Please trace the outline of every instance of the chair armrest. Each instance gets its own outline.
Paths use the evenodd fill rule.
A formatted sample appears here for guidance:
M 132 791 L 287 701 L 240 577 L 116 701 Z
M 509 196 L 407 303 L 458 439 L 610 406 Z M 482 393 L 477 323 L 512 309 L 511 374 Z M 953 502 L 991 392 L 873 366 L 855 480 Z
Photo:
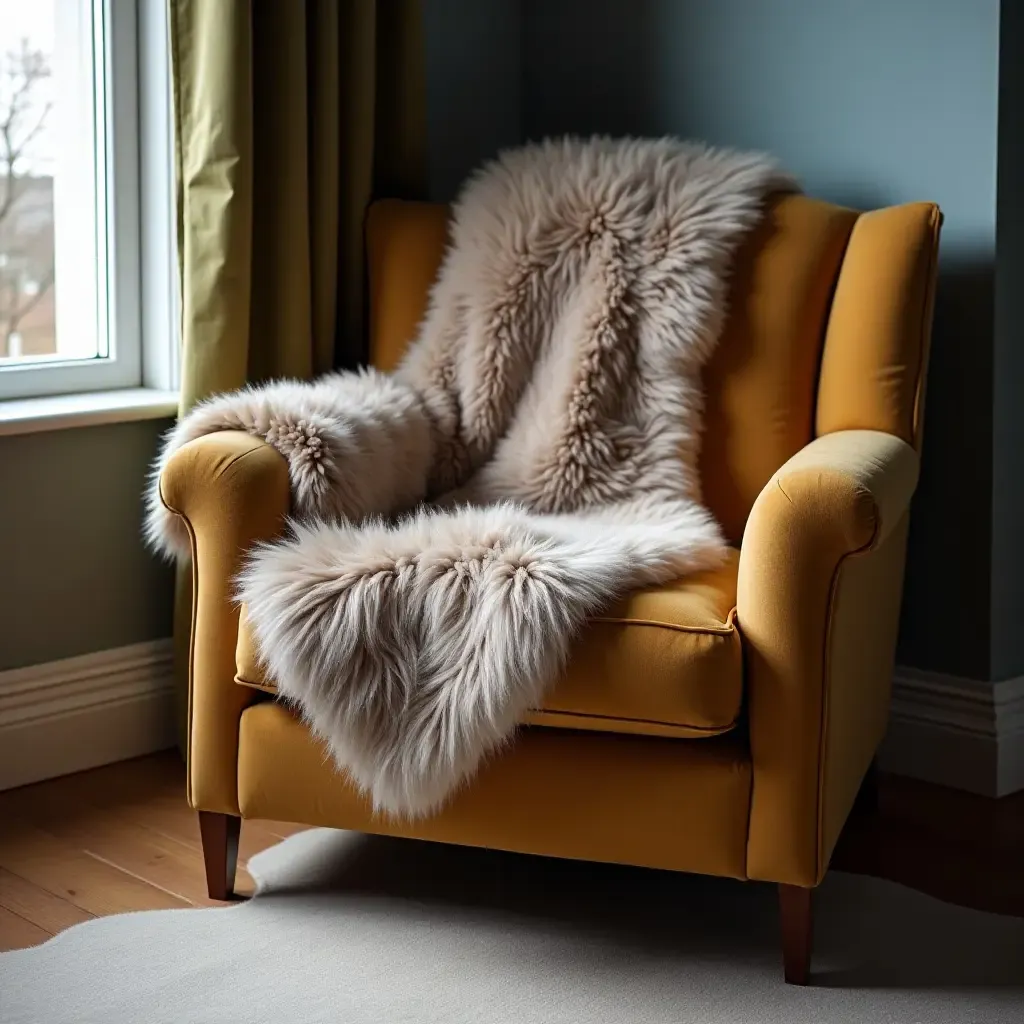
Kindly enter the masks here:
M 851 429 L 822 436 L 792 457 L 770 480 L 753 506 L 742 542 L 738 582 L 737 611 L 744 648 L 753 780 L 747 873 L 749 877 L 806 886 L 819 883 L 862 778 L 885 731 L 900 604 L 909 504 L 918 479 L 918 456 L 910 446 L 891 434 Z
M 246 554 L 255 543 L 276 538 L 282 531 L 290 503 L 288 462 L 277 450 L 259 438 L 233 430 L 201 436 L 173 452 L 160 477 L 160 500 L 181 518 L 191 541 L 192 622 L 189 664 L 188 734 L 188 798 L 193 808 L 238 815 L 237 782 L 238 725 L 243 709 L 256 698 L 255 692 L 234 682 L 239 609 L 234 601 L 234 582 Z

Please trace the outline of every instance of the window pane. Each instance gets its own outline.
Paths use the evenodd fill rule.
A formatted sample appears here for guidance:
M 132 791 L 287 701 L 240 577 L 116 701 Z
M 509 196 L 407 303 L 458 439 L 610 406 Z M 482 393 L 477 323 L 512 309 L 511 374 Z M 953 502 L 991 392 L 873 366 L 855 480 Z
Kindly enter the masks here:
M 97 0 L 95 19 L 91 0 L 0 0 L 0 368 L 39 362 L 93 359 L 106 355 L 99 341 L 105 337 L 102 295 L 105 241 L 102 195 L 104 159 L 96 140 L 102 137 L 103 100 L 97 89 L 102 48 L 95 46 L 103 4 Z

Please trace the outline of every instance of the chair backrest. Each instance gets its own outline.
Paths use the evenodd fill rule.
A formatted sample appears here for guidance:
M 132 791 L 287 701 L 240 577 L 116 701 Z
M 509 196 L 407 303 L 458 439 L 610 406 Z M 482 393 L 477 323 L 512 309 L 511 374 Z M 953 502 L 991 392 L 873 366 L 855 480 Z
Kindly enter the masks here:
M 774 472 L 815 436 L 843 429 L 881 429 L 919 446 L 923 391 L 933 301 L 940 214 L 932 203 L 909 204 L 864 214 L 798 195 L 772 197 L 761 225 L 746 241 L 734 265 L 728 318 L 718 349 L 705 371 L 706 408 L 702 458 L 703 497 L 731 540 L 739 542 L 753 501 Z M 445 249 L 448 209 L 445 205 L 384 200 L 371 207 L 367 229 L 371 362 L 383 370 L 393 369 L 416 331 Z

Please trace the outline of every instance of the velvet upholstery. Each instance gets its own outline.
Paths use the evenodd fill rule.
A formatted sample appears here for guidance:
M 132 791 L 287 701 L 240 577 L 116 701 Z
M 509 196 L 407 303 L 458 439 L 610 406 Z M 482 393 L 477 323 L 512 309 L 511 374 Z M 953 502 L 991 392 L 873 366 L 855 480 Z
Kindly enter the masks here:
M 861 214 L 801 196 L 776 196 L 736 262 L 724 337 L 705 374 L 707 406 L 702 468 L 705 497 L 740 552 L 727 573 L 632 595 L 582 633 L 568 669 L 530 725 L 437 815 L 413 823 L 384 820 L 326 762 L 319 744 L 291 711 L 258 691 L 274 685 L 261 677 L 231 598 L 231 579 L 249 545 L 278 535 L 289 509 L 285 459 L 259 440 L 227 431 L 189 444 L 174 456 L 161 482 L 163 501 L 187 520 L 193 543 L 195 596 L 190 678 L 189 797 L 195 808 L 562 856 L 624 862 L 810 886 L 820 881 L 855 794 L 885 729 L 911 497 L 916 484 L 940 216 L 933 204 L 916 204 Z M 384 201 L 372 208 L 368 221 L 370 351 L 377 366 L 391 369 L 414 332 L 445 248 L 447 210 L 441 206 Z
M 708 737 L 732 730 L 739 716 L 742 702 L 742 648 L 735 620 L 738 552 L 731 552 L 724 567 L 626 596 L 589 625 L 575 643 L 565 673 L 527 722 L 577 729 L 661 736 Z M 242 607 L 236 655 L 236 682 L 272 693 L 277 689 L 261 663 Z

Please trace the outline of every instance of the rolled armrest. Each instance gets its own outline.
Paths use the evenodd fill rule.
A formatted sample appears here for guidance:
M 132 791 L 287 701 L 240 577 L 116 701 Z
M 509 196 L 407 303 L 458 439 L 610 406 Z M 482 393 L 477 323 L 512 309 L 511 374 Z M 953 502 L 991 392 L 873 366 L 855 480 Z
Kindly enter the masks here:
M 772 477 L 753 506 L 742 543 L 736 609 L 744 643 L 753 779 L 747 875 L 805 886 L 819 883 L 862 778 L 885 731 L 899 613 L 909 504 L 918 479 L 918 456 L 908 444 L 885 432 L 850 430 L 822 436 L 797 453 Z
M 173 453 L 160 476 L 160 499 L 170 511 L 180 516 L 190 538 L 192 553 L 192 625 L 189 664 L 188 739 L 188 797 L 192 807 L 238 815 L 237 784 L 238 725 L 242 711 L 255 697 L 254 692 L 233 682 L 239 611 L 233 600 L 233 583 L 248 550 L 257 542 L 272 539 L 280 534 L 290 507 L 288 461 L 265 441 L 242 432 L 226 431 L 206 435 L 190 442 Z

